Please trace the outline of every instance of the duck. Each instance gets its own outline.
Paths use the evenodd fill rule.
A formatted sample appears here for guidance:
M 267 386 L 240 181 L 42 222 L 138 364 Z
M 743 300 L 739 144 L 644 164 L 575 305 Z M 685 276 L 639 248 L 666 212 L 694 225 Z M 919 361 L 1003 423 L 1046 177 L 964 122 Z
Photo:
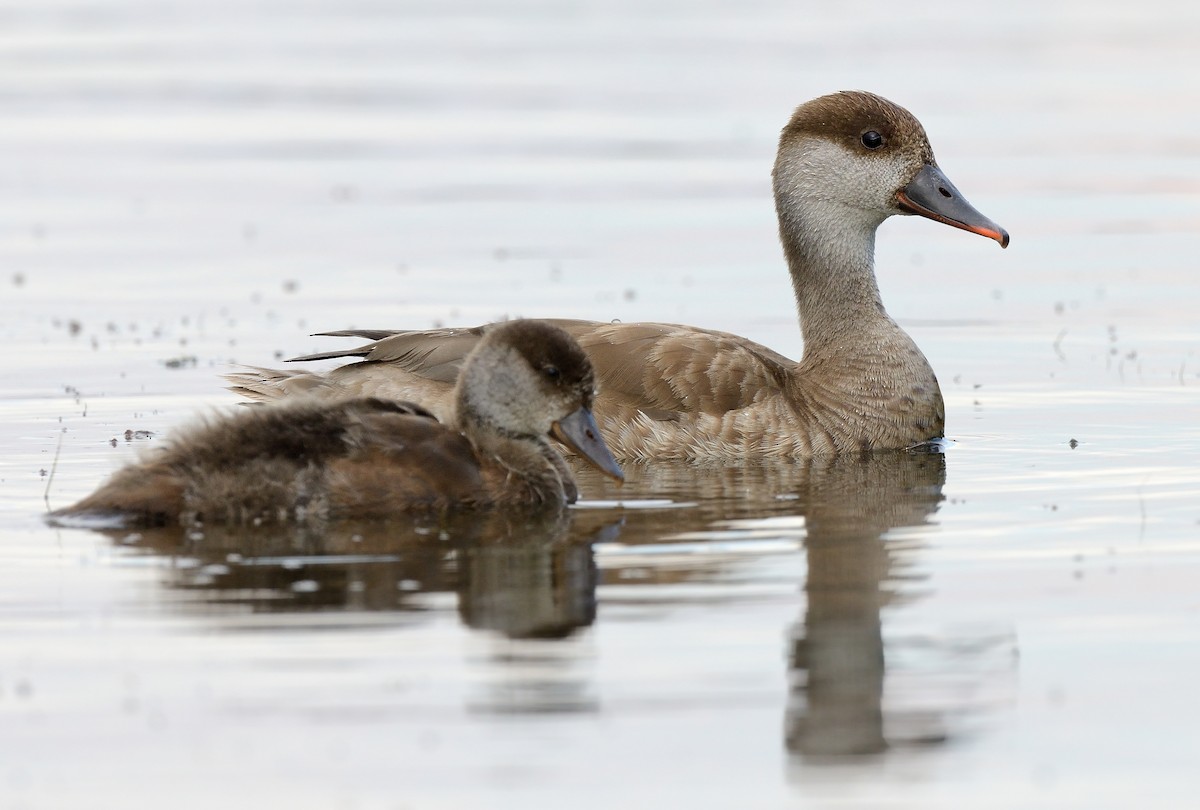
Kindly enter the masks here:
M 625 460 L 678 460 L 730 462 L 761 458 L 801 458 L 827 454 L 897 450 L 924 445 L 944 437 L 945 411 L 937 376 L 915 342 L 885 311 L 873 269 L 876 229 L 892 215 L 915 215 L 994 240 L 1007 248 L 1010 234 L 971 205 L 939 167 L 922 124 L 908 110 L 875 94 L 844 90 L 800 104 L 782 130 L 772 176 L 780 240 L 792 283 L 803 339 L 803 354 L 798 362 L 736 334 L 677 324 L 551 320 L 574 337 L 593 360 L 601 387 L 595 411 L 604 439 L 616 457 Z M 341 358 L 357 360 L 324 373 L 252 368 L 226 375 L 232 390 L 255 401 L 272 401 L 295 395 L 339 396 L 346 392 L 414 400 L 439 415 L 451 409 L 453 381 L 464 356 L 490 331 L 486 326 L 427 330 L 346 330 L 320 334 L 368 340 L 365 345 L 293 358 L 295 362 Z
M 594 368 L 578 343 L 558 327 L 534 320 L 517 320 L 489 329 L 467 355 L 454 388 L 454 404 L 445 423 L 417 404 L 376 397 L 321 398 L 299 397 L 271 408 L 240 408 L 181 430 L 169 443 L 117 472 L 90 496 L 50 515 L 58 524 L 79 517 L 99 517 L 124 526 L 201 525 L 325 524 L 340 519 L 388 519 L 408 514 L 487 509 L 559 507 L 577 501 L 578 491 L 569 466 L 548 439 L 552 437 L 619 483 L 624 474 L 603 442 L 592 411 L 595 393 Z

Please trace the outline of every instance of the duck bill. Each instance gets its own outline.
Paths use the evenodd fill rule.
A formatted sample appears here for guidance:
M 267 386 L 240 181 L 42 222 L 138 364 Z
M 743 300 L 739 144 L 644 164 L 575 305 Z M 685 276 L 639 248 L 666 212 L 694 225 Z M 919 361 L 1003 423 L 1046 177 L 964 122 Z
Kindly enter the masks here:
M 976 210 L 955 187 L 937 166 L 927 163 L 910 182 L 897 193 L 898 205 L 903 212 L 923 216 L 939 222 L 993 239 L 1005 249 L 1009 243 L 1009 233 Z
M 623 483 L 624 477 L 622 470 L 611 454 L 603 440 L 598 426 L 589 410 L 581 407 L 566 417 L 553 423 L 550 432 L 553 437 L 575 452 L 599 470 L 619 483 Z

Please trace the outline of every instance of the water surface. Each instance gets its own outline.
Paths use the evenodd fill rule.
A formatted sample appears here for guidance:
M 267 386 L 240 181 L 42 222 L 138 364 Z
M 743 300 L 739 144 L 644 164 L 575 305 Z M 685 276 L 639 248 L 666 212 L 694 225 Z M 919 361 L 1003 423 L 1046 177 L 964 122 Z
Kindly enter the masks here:
M 1200 12 L 1167 0 L 1128 6 L 955 3 L 872 9 L 805 3 L 483 3 L 83 2 L 55 0 L 0 9 L 0 337 L 5 345 L 0 402 L 0 789 L 5 806 L 584 807 L 1193 807 L 1200 605 L 1200 320 L 1194 254 L 1200 222 L 1199 112 L 1187 101 L 1200 79 Z M 770 209 L 769 172 L 778 131 L 796 103 L 842 87 L 874 90 L 907 106 L 924 121 L 944 170 L 975 205 L 1013 233 L 1011 249 L 921 219 L 893 219 L 880 230 L 877 255 L 884 301 L 931 359 L 947 397 L 949 446 L 944 454 L 897 454 L 730 468 L 634 464 L 622 491 L 583 471 L 584 502 L 564 519 L 525 524 L 343 526 L 333 533 L 52 530 L 41 519 L 197 413 L 233 406 L 218 377 L 234 363 L 264 364 L 337 345 L 311 331 L 474 323 L 511 315 L 678 321 L 744 334 L 794 357 L 802 347 Z

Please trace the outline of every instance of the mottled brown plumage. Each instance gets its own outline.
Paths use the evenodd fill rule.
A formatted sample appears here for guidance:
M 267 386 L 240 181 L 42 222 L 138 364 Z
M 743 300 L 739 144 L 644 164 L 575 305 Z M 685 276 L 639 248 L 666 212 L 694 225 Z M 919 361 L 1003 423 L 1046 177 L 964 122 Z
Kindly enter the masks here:
M 737 335 L 673 324 L 552 321 L 572 334 L 591 356 L 601 384 L 595 411 L 609 445 L 619 458 L 732 460 L 747 457 L 799 457 L 843 451 L 904 448 L 944 434 L 944 408 L 936 376 L 912 340 L 888 315 L 879 296 L 873 265 L 875 231 L 887 217 L 897 214 L 917 214 L 992 238 L 1006 247 L 1009 235 L 969 205 L 938 168 L 921 124 L 905 109 L 869 93 L 843 91 L 801 105 L 782 132 L 773 178 L 781 241 L 790 271 L 805 342 L 804 355 L 798 363 Z M 328 334 L 363 337 L 375 342 L 355 349 L 300 358 L 358 357 L 362 360 L 321 374 L 254 369 L 230 376 L 235 390 L 253 399 L 270 400 L 298 391 L 337 396 L 347 392 L 418 401 L 440 415 L 449 408 L 451 380 L 462 358 L 487 329 L 480 327 L 419 332 L 355 331 Z
M 479 508 L 560 506 L 575 500 L 577 493 L 570 471 L 546 438 L 552 433 L 608 474 L 619 479 L 621 473 L 604 446 L 590 414 L 594 391 L 593 369 L 581 348 L 564 331 L 537 321 L 514 321 L 489 331 L 468 356 L 455 391 L 450 427 L 437 422 L 427 411 L 414 405 L 380 398 L 330 399 L 303 398 L 271 408 L 240 409 L 235 415 L 216 417 L 180 432 L 169 444 L 121 470 L 92 495 L 52 516 L 57 519 L 78 515 L 111 515 L 139 525 L 211 523 L 234 524 L 325 522 L 329 520 L 386 518 L 407 513 Z

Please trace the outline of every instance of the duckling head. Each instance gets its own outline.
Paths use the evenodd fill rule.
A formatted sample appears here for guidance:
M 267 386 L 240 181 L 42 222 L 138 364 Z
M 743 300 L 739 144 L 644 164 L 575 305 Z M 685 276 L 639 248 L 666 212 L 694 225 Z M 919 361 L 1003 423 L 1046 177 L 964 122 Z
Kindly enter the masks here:
M 593 365 L 577 342 L 563 330 L 548 323 L 532 320 L 517 320 L 492 325 L 465 361 L 456 390 L 456 416 L 459 427 L 471 437 L 489 436 L 541 442 L 547 436 L 553 436 L 604 473 L 618 481 L 624 480 L 622 471 L 605 444 L 591 411 L 596 387 Z
M 1005 230 L 976 210 L 939 169 L 922 124 L 907 110 L 875 94 L 857 91 L 843 91 L 815 99 L 798 107 L 782 132 L 773 177 L 776 202 L 785 243 L 828 243 L 843 240 L 872 240 L 875 229 L 887 218 L 896 214 L 914 214 L 991 238 L 1006 247 L 1010 238 Z

